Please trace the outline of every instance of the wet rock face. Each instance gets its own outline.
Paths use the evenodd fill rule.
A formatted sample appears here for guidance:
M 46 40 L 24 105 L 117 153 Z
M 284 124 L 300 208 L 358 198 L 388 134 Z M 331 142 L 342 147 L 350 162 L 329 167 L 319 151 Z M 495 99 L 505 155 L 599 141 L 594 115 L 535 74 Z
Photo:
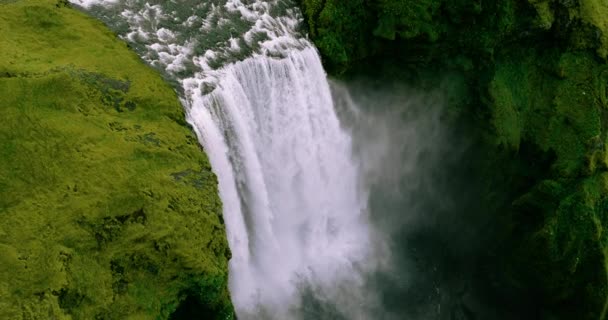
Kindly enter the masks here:
M 182 108 L 173 90 L 151 69 L 100 23 L 71 8 L 67 1 L 0 1 L 0 146 L 0 319 L 125 319 L 131 317 L 146 319 L 168 319 L 183 303 L 204 306 L 207 318 L 229 319 L 233 314 L 227 287 L 227 264 L 230 254 L 225 235 L 216 177 L 211 171 L 208 160 L 183 118 Z
M 449 214 L 461 216 L 460 223 L 488 236 L 476 252 L 469 257 L 478 273 L 473 280 L 470 275 L 449 275 L 472 284 L 467 292 L 508 306 L 510 310 L 522 310 L 512 318 L 549 319 L 602 319 L 605 315 L 608 282 L 605 263 L 608 191 L 606 147 L 606 88 L 608 83 L 606 58 L 608 17 L 606 4 L 592 0 L 544 1 L 504 1 L 480 4 L 457 1 L 356 1 L 346 4 L 335 1 L 316 2 L 303 0 L 302 4 L 311 34 L 330 69 L 344 77 L 365 76 L 388 81 L 401 81 L 423 91 L 437 78 L 452 74 L 460 74 L 467 83 L 462 98 L 449 101 L 447 107 L 457 120 L 443 120 L 446 126 L 465 127 L 477 151 L 467 153 L 461 161 L 476 164 L 470 170 L 470 179 L 480 182 L 474 203 L 468 210 L 453 209 Z M 444 240 L 441 235 L 442 223 L 438 222 L 423 232 L 437 232 L 437 236 L 426 236 L 427 247 Z M 422 253 L 421 261 L 441 261 L 441 253 Z M 448 241 L 446 250 L 458 252 L 457 247 Z M 446 197 L 457 191 L 446 190 Z

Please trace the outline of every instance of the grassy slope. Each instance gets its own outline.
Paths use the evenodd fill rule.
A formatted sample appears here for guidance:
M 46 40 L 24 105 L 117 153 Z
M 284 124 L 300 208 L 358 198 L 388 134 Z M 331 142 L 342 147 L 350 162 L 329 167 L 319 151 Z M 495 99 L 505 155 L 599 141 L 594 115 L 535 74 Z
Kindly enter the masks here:
M 337 74 L 349 68 L 365 72 L 364 65 L 370 62 L 392 72 L 417 75 L 416 83 L 428 73 L 458 73 L 467 79 L 469 105 L 449 105 L 451 110 L 458 109 L 464 118 L 472 119 L 486 145 L 485 168 L 480 169 L 487 180 L 487 194 L 479 197 L 491 201 L 492 193 L 507 188 L 506 200 L 500 209 L 491 209 L 499 236 L 488 260 L 497 260 L 490 275 L 498 290 L 535 301 L 541 319 L 606 319 L 608 307 L 608 231 L 608 130 L 608 66 L 605 61 L 608 50 L 608 5 L 602 0 L 582 0 L 568 1 L 546 0 L 481 2 L 453 0 L 359 0 L 346 3 L 334 0 L 301 0 L 309 28 L 328 66 Z
M 184 125 L 183 112 L 175 94 L 152 69 L 148 68 L 101 24 L 60 2 L 48 0 L 0 1 L 0 200 L 0 319 L 166 319 L 187 295 L 221 320 L 231 317 L 232 310 L 227 289 L 227 261 L 230 255 L 225 236 L 216 179 L 192 132 Z

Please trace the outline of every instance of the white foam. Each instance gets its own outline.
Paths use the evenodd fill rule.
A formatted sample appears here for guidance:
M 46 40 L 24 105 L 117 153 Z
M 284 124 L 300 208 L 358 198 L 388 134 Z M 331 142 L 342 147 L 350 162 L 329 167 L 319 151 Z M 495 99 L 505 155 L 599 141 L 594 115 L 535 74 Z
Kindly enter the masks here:
M 86 8 L 89 8 L 95 5 L 105 6 L 109 6 L 117 3 L 121 0 L 71 0 L 71 2 L 79 5 Z
M 213 55 L 202 56 L 208 61 L 201 61 L 194 65 L 199 67 L 199 71 L 208 71 L 220 65 L 240 60 L 243 53 L 249 51 L 243 44 L 256 53 L 282 57 L 286 48 L 303 48 L 309 45 L 307 40 L 296 35 L 302 19 L 298 11 L 292 9 L 286 10 L 280 15 L 271 14 L 272 9 L 282 0 L 264 1 L 258 0 L 254 1 L 228 0 L 222 5 L 206 2 L 184 1 L 182 6 L 193 12 L 206 12 L 204 16 L 189 15 L 179 18 L 175 9 L 167 10 L 169 4 L 152 4 L 144 0 L 70 0 L 87 8 L 97 5 L 114 10 L 122 10 L 120 17 L 127 23 L 129 31 L 122 35 L 125 40 L 139 44 L 144 44 L 148 51 L 140 54 L 151 64 L 163 68 L 170 74 L 174 74 L 192 66 L 189 62 L 195 59 L 193 50 L 200 42 L 209 39 L 217 39 L 219 41 L 204 49 L 215 51 Z M 197 27 L 201 29 L 199 33 L 189 31 L 190 36 L 184 36 L 183 30 Z M 180 27 L 180 31 L 162 24 L 169 22 Z M 249 29 L 243 30 L 243 21 L 249 24 Z M 230 37 L 216 36 L 228 33 Z M 233 30 L 240 30 L 237 34 Z

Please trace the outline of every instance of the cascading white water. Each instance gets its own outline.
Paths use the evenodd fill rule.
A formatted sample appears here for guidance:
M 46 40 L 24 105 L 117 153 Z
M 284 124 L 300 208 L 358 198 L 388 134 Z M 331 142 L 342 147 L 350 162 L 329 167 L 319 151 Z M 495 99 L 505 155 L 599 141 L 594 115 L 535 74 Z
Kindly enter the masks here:
M 302 317 L 304 292 L 311 292 L 317 301 L 328 302 L 349 319 L 368 319 L 356 298 L 362 295 L 363 278 L 360 270 L 370 251 L 370 233 L 366 215 L 367 195 L 360 192 L 358 167 L 352 159 L 351 139 L 342 129 L 335 113 L 329 86 L 319 57 L 313 46 L 296 31 L 302 17 L 289 0 L 255 1 L 225 0 L 205 2 L 182 0 L 179 5 L 172 2 L 151 4 L 143 0 L 72 0 L 86 6 L 105 21 L 123 31 L 122 37 L 133 44 L 143 58 L 182 84 L 188 118 L 210 158 L 213 169 L 218 177 L 229 241 L 233 256 L 230 262 L 230 290 L 239 319 L 294 319 Z
M 317 53 L 312 47 L 302 50 L 293 50 L 285 58 L 277 60 L 263 56 L 254 57 L 228 66 L 215 91 L 207 95 L 193 94 L 189 118 L 209 153 L 213 167 L 218 175 L 229 239 L 232 251 L 230 288 L 239 315 L 251 315 L 258 308 L 271 308 L 273 313 L 279 312 L 284 317 L 299 299 L 298 285 L 313 285 L 326 296 L 331 296 L 331 289 L 347 278 L 357 277 L 353 265 L 365 258 L 368 245 L 367 226 L 364 215 L 365 198 L 358 192 L 358 170 L 351 158 L 351 141 L 341 128 L 334 110 L 328 84 Z

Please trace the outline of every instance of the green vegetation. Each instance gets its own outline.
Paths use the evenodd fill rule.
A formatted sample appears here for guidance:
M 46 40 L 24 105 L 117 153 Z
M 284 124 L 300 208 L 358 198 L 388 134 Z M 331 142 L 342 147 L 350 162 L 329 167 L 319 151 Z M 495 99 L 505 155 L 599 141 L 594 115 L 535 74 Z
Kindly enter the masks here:
M 460 0 L 387 0 L 327 1 L 301 0 L 312 38 L 318 46 L 326 64 L 333 73 L 344 77 L 362 73 L 397 78 L 422 88 L 433 78 L 465 79 L 465 88 L 460 91 L 461 98 L 450 100 L 450 123 L 466 123 L 476 136 L 477 159 L 468 159 L 480 164 L 476 176 L 486 184 L 478 203 L 484 215 L 492 214 L 494 238 L 478 259 L 483 262 L 484 280 L 506 300 L 534 301 L 532 319 L 606 319 L 608 309 L 608 231 L 608 176 L 608 6 L 605 1 L 593 0 L 464 1 Z
M 608 179 L 606 149 L 608 130 L 608 105 L 601 101 L 606 92 L 608 65 L 600 62 L 589 52 L 561 52 L 547 48 L 541 51 L 522 49 L 497 63 L 494 76 L 489 85 L 489 104 L 491 108 L 491 133 L 487 138 L 496 148 L 505 150 L 507 159 L 517 158 L 524 162 L 513 169 L 521 180 L 511 186 L 514 190 L 511 204 L 507 208 L 510 232 L 503 250 L 510 253 L 501 260 L 506 268 L 502 271 L 510 278 L 505 285 L 517 287 L 523 291 L 532 291 L 556 308 L 546 313 L 564 319 L 602 319 L 608 293 L 606 254 L 608 249 L 608 234 L 602 230 L 608 226 Z M 521 146 L 534 148 L 534 152 L 521 152 Z
M 227 288 L 227 262 L 230 256 L 224 229 L 216 178 L 195 137 L 185 122 L 183 112 L 175 93 L 161 78 L 100 23 L 69 7 L 65 1 L 26 0 L 0 2 L 0 207 L 0 319 L 159 319 L 178 318 L 180 304 L 196 305 L 205 318 L 230 319 L 234 315 Z
M 436 59 L 444 63 L 467 59 L 492 59 L 496 51 L 504 48 L 505 44 L 530 39 L 541 32 L 550 33 L 556 37 L 556 45 L 564 37 L 571 37 L 569 45 L 579 44 L 578 48 L 593 47 L 601 58 L 606 58 L 608 50 L 608 6 L 602 0 L 575 0 L 571 1 L 543 0 L 486 2 L 455 0 L 379 0 L 358 0 L 346 2 L 335 0 L 300 0 L 313 39 L 321 51 L 326 63 L 335 73 L 343 71 L 365 58 L 385 53 L 398 47 L 408 49 L 409 53 L 401 53 L 409 59 L 423 60 Z

